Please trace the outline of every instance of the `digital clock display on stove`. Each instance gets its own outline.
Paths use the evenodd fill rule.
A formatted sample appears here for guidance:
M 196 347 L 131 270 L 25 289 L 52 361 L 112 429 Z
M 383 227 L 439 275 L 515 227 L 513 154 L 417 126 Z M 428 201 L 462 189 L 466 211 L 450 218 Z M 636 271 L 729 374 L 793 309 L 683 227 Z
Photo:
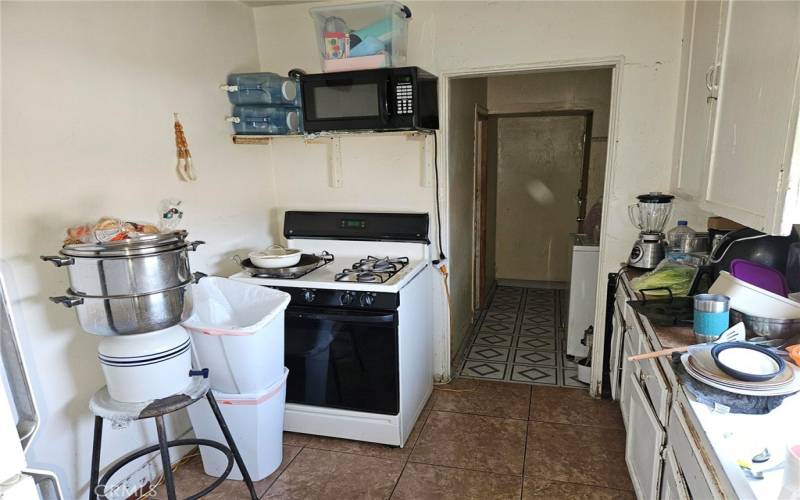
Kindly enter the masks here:
M 340 227 L 344 229 L 366 229 L 366 221 L 359 219 L 341 219 L 340 223 Z

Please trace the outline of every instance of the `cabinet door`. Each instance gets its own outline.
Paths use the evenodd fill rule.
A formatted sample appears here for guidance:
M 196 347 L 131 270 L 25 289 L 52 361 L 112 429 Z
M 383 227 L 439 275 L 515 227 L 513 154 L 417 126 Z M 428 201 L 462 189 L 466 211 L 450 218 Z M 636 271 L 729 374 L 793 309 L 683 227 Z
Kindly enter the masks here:
M 718 43 L 723 6 L 722 0 L 696 1 L 687 4 L 684 25 L 684 45 L 676 140 L 676 163 L 673 175 L 673 191 L 686 199 L 701 199 L 703 194 L 710 153 L 711 127 L 715 106 L 715 90 L 712 78 L 713 71 L 718 61 Z
M 658 497 L 660 490 L 660 483 L 662 471 L 662 449 L 664 442 L 665 432 L 654 413 L 646 395 L 635 376 L 631 374 L 627 382 L 630 387 L 630 404 L 627 428 L 626 451 L 625 458 L 637 498 L 648 499 L 653 499 Z
M 638 377 L 635 371 L 636 364 L 632 361 L 628 361 L 628 357 L 636 354 L 633 343 L 629 341 L 623 329 L 623 351 L 621 363 L 621 376 L 619 401 L 624 424 L 626 429 L 630 429 L 628 424 L 632 393 L 632 386 L 631 381 Z
M 621 366 L 623 353 L 624 335 L 625 324 L 616 302 L 613 307 L 612 328 L 612 335 L 609 368 L 609 375 L 612 399 L 618 401 L 619 397 L 621 374 Z
M 709 174 L 704 201 L 701 206 L 707 210 L 753 228 L 774 234 L 788 233 L 792 222 L 800 222 L 795 213 L 784 218 L 784 206 L 787 200 L 787 187 L 790 183 L 790 167 L 798 109 L 798 56 L 800 52 L 800 2 L 772 2 L 734 1 L 729 3 L 724 33 L 723 56 L 719 76 L 719 90 Z
M 690 496 L 673 451 L 670 447 L 667 447 L 664 454 L 664 468 L 662 477 L 662 481 L 659 500 L 690 500 Z

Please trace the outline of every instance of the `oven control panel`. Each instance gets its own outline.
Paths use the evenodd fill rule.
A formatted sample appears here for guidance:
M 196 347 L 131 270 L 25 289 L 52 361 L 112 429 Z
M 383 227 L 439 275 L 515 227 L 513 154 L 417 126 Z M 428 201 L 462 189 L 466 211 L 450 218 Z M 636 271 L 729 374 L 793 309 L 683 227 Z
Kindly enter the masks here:
M 396 310 L 399 306 L 399 293 L 394 293 L 325 289 L 286 287 L 272 287 L 287 293 L 291 296 L 290 305 L 295 306 L 309 306 L 332 307 L 355 309 Z

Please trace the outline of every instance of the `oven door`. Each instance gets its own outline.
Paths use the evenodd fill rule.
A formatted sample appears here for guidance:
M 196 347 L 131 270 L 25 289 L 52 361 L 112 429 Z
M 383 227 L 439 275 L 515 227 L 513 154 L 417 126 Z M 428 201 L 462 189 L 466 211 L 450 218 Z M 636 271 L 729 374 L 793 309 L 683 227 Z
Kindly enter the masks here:
M 384 69 L 375 71 L 366 71 L 304 75 L 301 80 L 305 131 L 310 133 L 331 131 L 362 130 L 383 130 L 392 128 L 389 101 L 389 75 Z
M 286 402 L 375 413 L 396 415 L 399 411 L 398 323 L 396 311 L 370 311 L 294 306 L 290 306 L 285 313 L 285 363 L 289 370 Z

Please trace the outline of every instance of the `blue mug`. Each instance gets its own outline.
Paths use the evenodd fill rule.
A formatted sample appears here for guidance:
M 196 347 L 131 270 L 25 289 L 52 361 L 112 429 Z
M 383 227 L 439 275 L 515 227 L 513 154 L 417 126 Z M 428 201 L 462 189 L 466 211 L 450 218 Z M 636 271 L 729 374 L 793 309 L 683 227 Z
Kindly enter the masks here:
M 710 342 L 716 340 L 729 326 L 729 306 L 730 298 L 724 295 L 706 294 L 699 294 L 694 296 L 694 332 L 698 342 Z

